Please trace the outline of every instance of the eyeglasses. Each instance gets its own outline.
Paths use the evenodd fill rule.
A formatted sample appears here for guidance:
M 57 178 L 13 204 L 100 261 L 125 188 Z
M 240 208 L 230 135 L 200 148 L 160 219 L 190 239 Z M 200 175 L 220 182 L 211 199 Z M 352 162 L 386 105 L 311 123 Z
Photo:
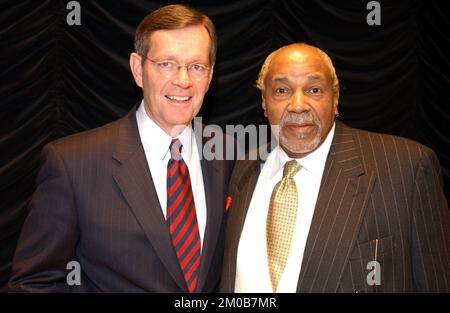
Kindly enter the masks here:
M 167 78 L 171 78 L 179 72 L 180 68 L 185 67 L 187 71 L 190 78 L 193 79 L 199 80 L 207 76 L 209 72 L 209 67 L 203 64 L 199 63 L 194 63 L 186 65 L 179 65 L 177 62 L 168 60 L 166 61 L 155 61 L 145 56 L 142 56 L 147 59 L 154 64 L 156 68 L 159 73 Z

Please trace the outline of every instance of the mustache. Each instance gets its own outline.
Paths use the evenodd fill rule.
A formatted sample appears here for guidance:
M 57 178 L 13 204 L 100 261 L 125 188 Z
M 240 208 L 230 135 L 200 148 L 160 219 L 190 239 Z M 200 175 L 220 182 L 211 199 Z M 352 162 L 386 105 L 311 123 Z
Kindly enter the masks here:
M 280 125 L 284 125 L 288 123 L 294 123 L 298 124 L 303 123 L 311 123 L 316 125 L 320 125 L 320 120 L 314 116 L 311 112 L 307 112 L 303 113 L 288 113 L 282 117 Z

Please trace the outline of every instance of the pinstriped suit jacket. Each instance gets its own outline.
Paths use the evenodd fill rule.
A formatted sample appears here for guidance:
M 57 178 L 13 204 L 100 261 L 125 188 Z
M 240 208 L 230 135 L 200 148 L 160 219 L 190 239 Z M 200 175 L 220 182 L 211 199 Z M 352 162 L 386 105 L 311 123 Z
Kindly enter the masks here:
M 296 292 L 450 292 L 450 216 L 447 203 L 442 191 L 442 183 L 439 163 L 432 150 L 408 139 L 353 129 L 336 121 L 336 130 L 327 160 L 312 222 L 306 245 Z M 224 262 L 221 286 L 221 292 L 234 292 L 237 250 L 249 203 L 259 175 L 261 161 L 244 161 L 237 162 L 230 184 L 230 193 L 233 200 L 228 215 Z M 377 260 L 381 266 L 381 284 L 376 288 L 368 285 L 366 279 L 372 268 L 366 269 L 368 262 L 375 260 L 375 243 L 378 238 Z
M 127 116 L 103 127 L 59 140 L 46 146 L 43 152 L 43 164 L 38 177 L 38 186 L 30 205 L 30 212 L 23 227 L 13 263 L 12 276 L 8 285 L 12 291 L 91 291 L 118 292 L 188 292 L 170 237 L 139 137 L 134 108 Z M 230 161 L 208 161 L 201 160 L 207 208 L 207 226 L 205 232 L 197 291 L 210 292 L 218 289 L 220 272 L 222 265 L 225 198 L 229 179 L 234 163 Z M 80 286 L 69 287 L 66 283 L 67 263 L 73 260 L 80 262 L 82 274 Z

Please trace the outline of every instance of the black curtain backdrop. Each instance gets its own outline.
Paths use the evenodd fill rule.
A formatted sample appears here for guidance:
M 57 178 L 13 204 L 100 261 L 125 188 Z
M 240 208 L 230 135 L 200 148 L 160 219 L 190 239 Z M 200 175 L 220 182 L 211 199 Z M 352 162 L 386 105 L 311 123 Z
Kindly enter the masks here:
M 430 147 L 437 153 L 443 169 L 447 199 L 450 199 L 449 76 L 449 8 L 436 1 L 407 0 L 381 1 L 381 26 L 369 26 L 366 22 L 368 1 L 358 0 L 334 1 L 298 1 L 230 0 L 226 1 L 185 1 L 209 15 L 218 29 L 219 47 L 213 82 L 200 114 L 205 122 L 217 124 L 266 124 L 260 105 L 260 95 L 253 85 L 265 57 L 276 48 L 292 42 L 306 42 L 319 46 L 332 57 L 341 83 L 340 120 L 354 127 L 413 138 Z M 128 64 L 128 57 L 133 48 L 134 30 L 142 18 L 150 11 L 160 6 L 177 2 L 135 0 L 107 1 L 81 1 L 81 26 L 69 26 L 66 22 L 68 1 L 56 0 L 28 1 L 0 0 L 0 285 L 7 280 L 13 255 L 20 230 L 27 213 L 27 204 L 35 188 L 35 179 L 39 166 L 40 151 L 46 143 L 69 134 L 97 127 L 121 117 L 142 97 L 140 89 L 135 86 Z

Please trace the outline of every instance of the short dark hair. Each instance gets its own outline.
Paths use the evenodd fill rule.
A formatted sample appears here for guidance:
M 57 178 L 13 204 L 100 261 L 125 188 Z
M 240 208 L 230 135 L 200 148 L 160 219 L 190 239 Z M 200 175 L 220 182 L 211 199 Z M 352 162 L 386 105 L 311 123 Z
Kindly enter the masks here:
M 152 33 L 159 30 L 168 30 L 181 29 L 190 26 L 203 25 L 209 34 L 211 44 L 209 58 L 211 64 L 215 63 L 217 47 L 217 37 L 214 25 L 210 19 L 202 13 L 192 8 L 185 5 L 176 4 L 162 7 L 148 14 L 140 23 L 137 28 L 135 35 L 134 44 L 136 53 L 142 56 L 146 56 L 150 48 L 149 42 L 149 38 Z

